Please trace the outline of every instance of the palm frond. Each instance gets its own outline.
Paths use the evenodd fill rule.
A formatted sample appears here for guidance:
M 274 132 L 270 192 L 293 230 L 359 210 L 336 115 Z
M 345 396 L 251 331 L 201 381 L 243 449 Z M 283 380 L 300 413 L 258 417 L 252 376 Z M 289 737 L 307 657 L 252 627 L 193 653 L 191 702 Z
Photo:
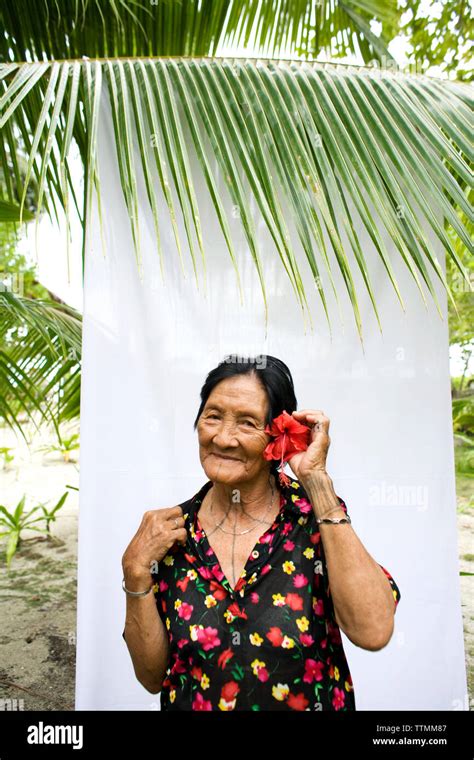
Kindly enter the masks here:
M 12 202 L 0 199 L 0 223 L 12 223 L 19 222 L 22 215 L 24 221 L 34 219 L 34 215 L 27 210 L 22 212 L 22 210 L 20 206 Z
M 338 298 L 334 282 L 334 267 L 340 270 L 361 339 L 362 329 L 355 275 L 360 274 L 378 319 L 376 300 L 352 205 L 373 243 L 403 308 L 403 299 L 380 227 L 384 227 L 425 300 L 424 285 L 441 313 L 432 276 L 441 281 L 455 307 L 444 273 L 427 237 L 424 223 L 433 232 L 472 290 L 458 251 L 458 242 L 472 253 L 468 222 L 472 221 L 472 149 L 470 143 L 471 92 L 467 86 L 420 77 L 307 63 L 198 58 L 165 58 L 73 63 L 30 64 L 34 73 L 23 75 L 23 67 L 0 66 L 0 90 L 3 107 L 0 122 L 11 135 L 19 125 L 29 159 L 28 177 L 35 176 L 40 197 L 46 193 L 54 205 L 63 204 L 69 179 L 68 152 L 72 137 L 76 138 L 85 157 L 86 195 L 85 220 L 93 187 L 100 193 L 96 148 L 101 89 L 105 87 L 109 94 L 121 185 L 130 218 L 137 262 L 140 267 L 137 173 L 142 171 L 160 248 L 157 205 L 151 167 L 155 164 L 181 257 L 175 214 L 181 213 L 197 282 L 197 255 L 205 260 L 199 204 L 190 167 L 189 143 L 194 150 L 234 265 L 235 259 L 229 228 L 206 145 L 210 145 L 233 203 L 239 210 L 240 221 L 260 280 L 265 307 L 266 293 L 257 238 L 244 176 L 303 312 L 308 306 L 299 264 L 281 209 L 282 193 L 290 210 L 296 233 L 309 265 L 328 321 L 327 288 Z M 0 155 L 6 160 L 9 143 L 0 143 Z M 350 262 L 344 234 L 354 255 L 355 268 Z M 176 189 L 177 205 L 170 194 L 171 179 Z
M 81 329 L 82 321 L 80 314 L 65 304 L 25 298 L 8 291 L 0 291 L 0 414 L 9 426 L 23 433 L 18 417 L 25 413 L 38 428 L 37 420 L 52 424 L 59 435 L 59 423 L 79 417 L 80 391 Z
M 0 39 L 0 60 L 78 59 L 83 56 L 107 58 L 149 56 L 216 56 L 220 45 L 246 46 L 250 43 L 262 55 L 294 54 L 314 58 L 322 52 L 333 57 L 353 55 L 365 61 L 392 59 L 386 44 L 395 36 L 401 13 L 396 0 L 242 0 L 117 0 L 37 0 L 33 13 L 30 0 L 15 0 L 15 3 L 2 3 L 0 7 L 0 26 L 4 32 Z M 382 33 L 379 38 L 370 30 L 371 19 L 382 23 Z

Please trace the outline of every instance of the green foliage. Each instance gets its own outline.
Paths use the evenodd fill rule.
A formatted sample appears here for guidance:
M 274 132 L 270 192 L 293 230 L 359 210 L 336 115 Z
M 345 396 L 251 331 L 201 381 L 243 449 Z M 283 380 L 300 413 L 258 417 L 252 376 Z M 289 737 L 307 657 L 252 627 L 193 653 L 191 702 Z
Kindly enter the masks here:
M 474 478 L 474 445 L 467 445 L 462 447 L 456 448 L 455 453 L 455 466 L 456 472 L 467 477 Z
M 67 491 L 62 494 L 59 500 L 54 507 L 49 511 L 44 505 L 40 505 L 42 510 L 45 523 L 45 532 L 50 535 L 50 524 L 56 521 L 57 514 L 59 510 L 63 505 L 68 495 Z
M 470 2 L 466 0 L 433 0 L 427 5 L 426 0 L 405 0 L 402 10 L 412 12 L 400 28 L 400 32 L 408 36 L 413 49 L 411 60 L 420 61 L 424 71 L 431 66 L 440 66 L 441 70 L 447 74 L 455 74 L 456 78 L 467 82 L 473 80 L 472 51 L 474 35 L 474 19 Z
M 46 452 L 59 452 L 66 463 L 74 461 L 71 457 L 71 452 L 80 448 L 79 438 L 79 434 L 76 433 L 66 437 L 59 435 L 59 443 L 51 445 L 43 446 L 39 450 Z
M 14 460 L 14 455 L 9 453 L 13 450 L 12 447 L 0 447 L 0 456 L 3 460 L 3 469 L 7 469 Z
M 458 475 L 470 478 L 474 478 L 474 396 L 473 394 L 457 398 L 453 398 L 452 404 L 453 418 L 453 426 L 455 445 L 455 468 Z
M 264 55 L 296 52 L 314 57 L 322 51 L 329 55 L 360 55 L 367 61 L 387 54 L 387 41 L 394 32 L 400 16 L 396 0 L 331 0 L 323 3 L 312 0 L 215 0 L 135 0 L 126 2 L 113 0 L 61 0 L 36 2 L 32 13 L 31 0 L 15 0 L 14 4 L 5 1 L 0 7 L 0 28 L 4 31 L 0 38 L 0 61 L 19 60 L 70 59 L 83 57 L 215 56 L 220 45 L 252 45 Z M 369 29 L 372 18 L 383 22 L 383 35 L 377 38 Z
M 26 298 L 48 299 L 49 295 L 48 291 L 37 279 L 36 266 L 27 261 L 26 257 L 16 249 L 20 240 L 18 232 L 9 224 L 0 224 L 0 273 L 5 287 Z
M 10 223 L 19 221 L 20 215 L 21 210 L 19 205 L 12 202 L 0 199 L 0 223 Z M 34 217 L 32 213 L 26 210 L 23 214 L 23 218 L 27 221 L 33 219 Z
M 338 299 L 332 268 L 340 270 L 362 341 L 362 326 L 355 282 L 343 241 L 345 232 L 380 326 L 375 294 L 346 193 L 360 216 L 399 299 L 403 303 L 389 255 L 371 210 L 372 205 L 411 273 L 424 299 L 422 279 L 440 312 L 440 307 L 430 273 L 434 273 L 452 295 L 421 223 L 424 216 L 463 277 L 468 277 L 445 225 L 449 224 L 458 243 L 472 251 L 472 242 L 460 215 L 470 213 L 463 183 L 469 183 L 469 95 L 463 89 L 431 80 L 398 79 L 328 70 L 296 64 L 179 58 L 75 63 L 32 64 L 29 68 L 6 65 L 3 82 L 5 111 L 0 121 L 8 131 L 18 119 L 28 125 L 23 138 L 29 156 L 22 201 L 30 178 L 38 176 L 38 212 L 46 194 L 68 207 L 67 160 L 73 133 L 82 145 L 87 177 L 83 220 L 89 216 L 93 187 L 101 196 L 95 148 L 102 88 L 108 88 L 122 189 L 130 220 L 137 263 L 141 270 L 138 221 L 138 169 L 142 172 L 155 227 L 158 256 L 163 257 L 153 172 L 156 168 L 180 254 L 181 250 L 176 219 L 181 212 L 196 279 L 198 256 L 205 261 L 199 205 L 190 168 L 189 149 L 184 132 L 188 131 L 234 266 L 236 262 L 229 222 L 224 210 L 206 143 L 211 145 L 244 232 L 259 277 L 267 321 L 266 290 L 245 177 L 303 313 L 311 315 L 291 237 L 282 211 L 280 193 L 284 194 L 329 324 L 327 289 Z M 410 202 L 414 191 L 422 213 L 415 215 Z M 132 149 L 134 131 L 138 141 L 138 162 Z M 57 177 L 58 155 L 65 169 L 62 178 Z M 445 223 L 434 213 L 433 204 L 439 204 Z M 175 182 L 177 199 L 169 190 Z
M 48 511 L 43 504 L 38 504 L 28 511 L 25 511 L 26 495 L 23 496 L 16 506 L 14 510 L 10 512 L 7 507 L 0 505 L 0 537 L 7 539 L 6 559 L 7 563 L 7 569 L 10 569 L 11 562 L 22 540 L 22 533 L 26 530 L 50 533 L 50 523 L 56 519 L 57 511 L 62 507 L 69 492 L 65 492 L 52 510 Z M 43 510 L 43 515 L 34 517 L 32 516 L 40 510 Z M 40 522 L 44 522 L 45 526 L 41 528 L 36 525 Z
M 9 426 L 16 429 L 25 437 L 24 432 L 18 418 L 20 412 L 26 413 L 38 429 L 37 415 L 41 422 L 52 424 L 59 435 L 59 423 L 79 417 L 80 397 L 80 370 L 82 331 L 82 316 L 67 305 L 44 300 L 25 298 L 8 291 L 0 292 L 0 414 Z
M 460 433 L 466 436 L 471 436 L 474 444 L 474 395 L 453 399 L 452 403 L 453 415 L 453 428 L 454 432 Z

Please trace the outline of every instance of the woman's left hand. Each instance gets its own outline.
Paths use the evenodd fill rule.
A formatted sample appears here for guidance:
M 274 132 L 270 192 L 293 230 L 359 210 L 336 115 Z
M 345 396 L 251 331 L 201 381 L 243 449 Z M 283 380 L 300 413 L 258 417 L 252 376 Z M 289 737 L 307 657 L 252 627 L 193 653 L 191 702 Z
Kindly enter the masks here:
M 292 412 L 292 416 L 301 424 L 305 424 L 312 427 L 311 434 L 311 442 L 306 451 L 294 454 L 288 461 L 297 479 L 304 483 L 304 481 L 316 476 L 323 474 L 327 474 L 326 467 L 326 459 L 331 440 L 329 436 L 329 431 L 330 419 L 320 410 L 306 409 Z

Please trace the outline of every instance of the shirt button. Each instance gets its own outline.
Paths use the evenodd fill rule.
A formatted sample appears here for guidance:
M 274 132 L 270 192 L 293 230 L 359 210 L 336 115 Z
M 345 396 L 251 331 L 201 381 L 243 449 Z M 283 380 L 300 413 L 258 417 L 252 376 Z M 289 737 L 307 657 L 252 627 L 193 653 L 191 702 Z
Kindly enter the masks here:
M 254 558 L 254 559 L 258 557 L 259 555 L 259 554 L 258 550 L 253 550 L 251 554 L 252 558 Z

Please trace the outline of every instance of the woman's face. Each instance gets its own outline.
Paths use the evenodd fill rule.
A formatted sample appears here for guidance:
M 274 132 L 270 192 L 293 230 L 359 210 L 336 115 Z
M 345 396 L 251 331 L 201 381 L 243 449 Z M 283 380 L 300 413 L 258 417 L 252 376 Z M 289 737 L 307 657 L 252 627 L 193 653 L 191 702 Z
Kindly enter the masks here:
M 197 426 L 200 460 L 208 478 L 213 481 L 229 484 L 255 479 L 263 470 L 269 472 L 269 462 L 263 458 L 263 452 L 271 437 L 264 432 L 269 402 L 264 388 L 253 374 L 234 376 L 221 381 L 212 391 L 199 418 Z

